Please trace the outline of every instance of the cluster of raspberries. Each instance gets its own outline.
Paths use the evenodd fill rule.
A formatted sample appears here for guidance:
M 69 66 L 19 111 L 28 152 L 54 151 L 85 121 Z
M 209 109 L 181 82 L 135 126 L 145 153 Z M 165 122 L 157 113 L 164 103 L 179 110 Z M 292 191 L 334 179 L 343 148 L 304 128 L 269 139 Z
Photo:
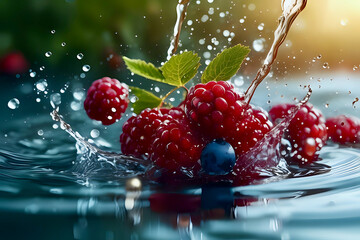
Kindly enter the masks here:
M 271 130 L 273 126 L 290 113 L 293 104 L 282 104 L 274 106 L 269 113 L 261 109 L 245 103 L 243 94 L 237 93 L 231 83 L 222 81 L 212 81 L 205 84 L 198 84 L 189 89 L 188 95 L 180 106 L 169 109 L 163 108 L 145 109 L 139 115 L 131 117 L 123 124 L 120 140 L 122 153 L 138 157 L 145 157 L 149 159 L 157 166 L 175 172 L 185 170 L 195 173 L 201 169 L 200 162 L 200 156 L 203 149 L 207 144 L 215 139 L 222 139 L 231 144 L 238 158 L 248 151 Z M 300 165 L 307 164 L 317 160 L 318 152 L 325 144 L 328 138 L 341 144 L 350 143 L 356 143 L 360 141 L 360 122 L 358 118 L 342 116 L 330 118 L 326 121 L 321 112 L 309 104 L 302 106 L 295 116 L 291 121 L 284 137 L 291 143 L 292 149 L 288 157 L 292 162 Z M 105 78 L 95 81 L 88 91 L 84 106 L 90 118 L 102 121 L 105 126 L 117 121 L 125 111 L 128 104 L 128 87 L 115 79 Z
M 141 114 L 131 117 L 123 126 L 123 132 L 120 137 L 121 149 L 123 153 L 139 157 L 145 155 L 158 166 L 173 171 L 184 169 L 195 172 L 201 168 L 199 159 L 202 151 L 206 144 L 215 139 L 221 138 L 233 145 L 237 157 L 246 152 L 272 128 L 272 124 L 269 120 L 266 113 L 244 103 L 244 97 L 234 91 L 234 87 L 230 83 L 221 81 L 217 82 L 212 81 L 205 84 L 198 84 L 190 89 L 188 94 L 182 106 L 170 109 L 146 109 Z

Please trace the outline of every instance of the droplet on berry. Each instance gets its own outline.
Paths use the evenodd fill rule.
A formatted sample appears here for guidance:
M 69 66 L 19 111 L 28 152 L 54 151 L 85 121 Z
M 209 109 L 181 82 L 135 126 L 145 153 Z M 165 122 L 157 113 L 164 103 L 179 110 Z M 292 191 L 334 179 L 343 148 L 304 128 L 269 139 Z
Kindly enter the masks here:
M 202 168 L 207 174 L 212 175 L 225 175 L 231 172 L 236 161 L 236 157 L 234 149 L 229 143 L 221 139 L 216 139 L 206 145 L 201 154 L 201 162 Z

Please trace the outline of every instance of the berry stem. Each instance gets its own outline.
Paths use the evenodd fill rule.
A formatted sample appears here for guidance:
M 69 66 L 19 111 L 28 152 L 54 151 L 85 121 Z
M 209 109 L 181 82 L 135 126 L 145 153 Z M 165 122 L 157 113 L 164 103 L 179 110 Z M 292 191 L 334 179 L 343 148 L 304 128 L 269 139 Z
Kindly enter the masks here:
M 187 87 L 183 85 L 184 86 L 180 86 L 184 89 L 185 89 L 186 93 L 185 98 L 187 96 L 189 91 Z
M 165 100 L 166 99 L 175 91 L 182 87 L 185 87 L 183 86 L 179 86 L 175 88 L 170 91 L 161 99 L 161 103 L 159 104 L 158 108 L 162 108 L 163 105 Z

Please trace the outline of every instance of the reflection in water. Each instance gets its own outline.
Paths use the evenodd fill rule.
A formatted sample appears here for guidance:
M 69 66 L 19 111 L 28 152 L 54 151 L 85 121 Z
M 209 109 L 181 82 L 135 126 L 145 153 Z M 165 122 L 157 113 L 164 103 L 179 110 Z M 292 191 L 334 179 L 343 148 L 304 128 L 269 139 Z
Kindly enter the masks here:
M 126 186 L 125 207 L 126 211 L 127 209 L 127 214 L 128 218 L 132 223 L 134 225 L 140 224 L 141 218 L 141 204 L 139 204 L 138 199 L 139 198 L 141 194 L 142 184 L 139 178 L 131 178 L 126 181 Z

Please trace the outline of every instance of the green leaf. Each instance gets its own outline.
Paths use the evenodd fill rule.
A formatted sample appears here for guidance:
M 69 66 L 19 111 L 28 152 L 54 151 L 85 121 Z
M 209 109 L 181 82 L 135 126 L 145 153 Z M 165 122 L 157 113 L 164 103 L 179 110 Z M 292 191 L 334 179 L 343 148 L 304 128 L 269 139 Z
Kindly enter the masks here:
M 138 99 L 135 103 L 132 104 L 134 113 L 138 114 L 142 112 L 141 111 L 147 108 L 153 108 L 157 107 L 161 103 L 161 99 L 150 92 L 147 91 L 140 88 L 134 87 L 130 87 L 131 91 L 131 93 L 135 95 Z
M 196 54 L 192 52 L 185 52 L 178 55 L 173 55 L 169 61 L 164 64 L 161 68 L 163 75 L 165 78 L 165 83 L 175 86 L 179 87 L 185 85 L 189 81 L 195 76 L 200 65 L 200 57 Z
M 210 81 L 225 81 L 230 79 L 239 69 L 243 61 L 250 51 L 249 47 L 239 44 L 235 46 L 228 49 L 226 49 L 217 55 L 210 63 L 205 70 L 203 74 L 201 79 L 202 83 L 206 83 Z
M 135 74 L 136 74 L 149 79 L 161 82 L 162 82 L 166 81 L 161 71 L 157 68 L 151 63 L 146 63 L 145 61 L 133 59 L 130 59 L 126 57 L 123 57 L 128 69 Z

